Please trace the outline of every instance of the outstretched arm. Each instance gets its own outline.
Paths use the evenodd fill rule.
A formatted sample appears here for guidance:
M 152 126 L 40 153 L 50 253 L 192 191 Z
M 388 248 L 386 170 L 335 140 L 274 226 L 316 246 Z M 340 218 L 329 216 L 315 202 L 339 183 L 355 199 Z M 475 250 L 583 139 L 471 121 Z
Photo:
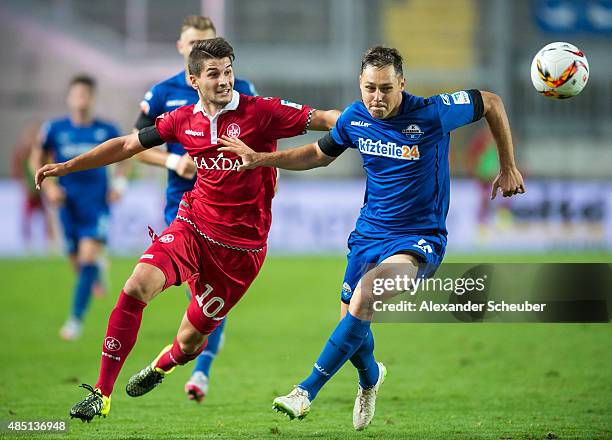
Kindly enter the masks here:
M 224 146 L 217 149 L 220 151 L 228 151 L 236 154 L 240 156 L 243 164 L 239 166 L 238 171 L 260 167 L 275 167 L 295 171 L 306 170 L 319 167 L 326 166 L 332 162 L 336 158 L 327 155 L 322 151 L 317 142 L 304 145 L 286 150 L 267 153 L 256 152 L 238 138 L 230 138 L 226 136 L 222 136 L 219 140 Z
M 337 120 L 341 113 L 339 110 L 313 110 L 311 117 L 311 121 L 308 129 L 316 131 L 327 131 L 334 127 Z
M 195 175 L 197 170 L 194 162 L 191 158 L 188 153 L 180 155 L 163 151 L 158 148 L 150 148 L 134 156 L 134 159 L 147 164 L 165 168 L 175 171 L 179 176 L 185 179 L 192 179 Z M 154 124 L 154 119 L 152 119 L 148 126 Z M 134 128 L 133 132 L 138 132 L 138 128 Z
M 38 190 L 46 177 L 59 176 L 63 176 L 70 173 L 105 166 L 114 163 L 119 162 L 145 150 L 140 141 L 137 133 L 133 133 L 129 135 L 113 138 L 99 145 L 91 150 L 63 163 L 48 164 L 41 167 L 36 173 L 35 178 L 35 183 Z
M 492 185 L 491 199 L 495 198 L 500 188 L 504 197 L 510 197 L 516 194 L 522 194 L 526 191 L 522 176 L 515 163 L 511 133 L 508 118 L 501 98 L 496 94 L 484 91 L 481 91 L 483 102 L 483 113 L 486 119 L 495 140 L 498 152 L 500 166 L 500 170 Z

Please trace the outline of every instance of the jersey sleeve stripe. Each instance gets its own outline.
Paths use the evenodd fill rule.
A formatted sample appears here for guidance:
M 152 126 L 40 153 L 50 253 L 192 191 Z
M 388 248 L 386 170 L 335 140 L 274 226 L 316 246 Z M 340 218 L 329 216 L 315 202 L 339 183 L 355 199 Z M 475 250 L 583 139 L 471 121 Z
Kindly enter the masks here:
M 476 89 L 471 89 L 467 91 L 473 103 L 474 112 L 472 122 L 476 122 L 482 118 L 484 110 L 484 106 L 482 96 L 480 90 Z
M 329 132 L 325 136 L 318 140 L 318 145 L 322 152 L 326 155 L 332 157 L 337 157 L 341 155 L 346 149 L 345 145 L 337 144 Z

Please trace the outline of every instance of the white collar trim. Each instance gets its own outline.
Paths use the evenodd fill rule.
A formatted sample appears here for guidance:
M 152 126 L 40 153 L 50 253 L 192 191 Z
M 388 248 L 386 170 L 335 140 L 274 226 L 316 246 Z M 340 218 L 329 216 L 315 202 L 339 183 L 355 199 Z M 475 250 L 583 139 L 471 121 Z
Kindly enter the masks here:
M 215 117 L 223 112 L 236 110 L 238 107 L 240 99 L 240 95 L 237 91 L 233 90 L 232 93 L 232 97 L 231 101 L 216 114 Z M 199 100 L 194 107 L 193 113 L 195 114 L 201 111 L 205 116 L 210 117 L 204 109 L 202 105 L 201 100 Z

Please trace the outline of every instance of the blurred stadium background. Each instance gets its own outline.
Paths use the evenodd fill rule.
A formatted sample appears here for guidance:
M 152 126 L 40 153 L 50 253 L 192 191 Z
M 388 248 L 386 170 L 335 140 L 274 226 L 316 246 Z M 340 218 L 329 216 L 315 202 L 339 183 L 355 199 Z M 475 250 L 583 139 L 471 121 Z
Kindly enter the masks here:
M 31 239 L 22 238 L 27 222 L 22 209 L 28 184 L 10 176 L 22 176 L 24 144 L 39 122 L 65 113 L 64 98 L 68 79 L 76 73 L 87 72 L 99 79 L 97 115 L 117 122 L 127 133 L 136 119 L 143 94 L 152 84 L 181 70 L 181 60 L 174 47 L 183 17 L 190 14 L 208 14 L 237 50 L 236 73 L 254 82 L 261 96 L 277 96 L 321 108 L 342 108 L 359 97 L 357 75 L 361 53 L 372 44 L 382 43 L 399 48 L 404 55 L 408 91 L 425 96 L 455 89 L 482 88 L 502 95 L 511 119 L 519 164 L 527 179 L 528 195 L 509 201 L 486 202 L 488 188 L 480 182 L 491 179 L 497 163 L 483 122 L 455 132 L 452 141 L 453 190 L 449 226 L 449 253 L 564 252 L 594 251 L 608 253 L 612 250 L 612 61 L 609 55 L 612 38 L 612 7 L 609 1 L 401 0 L 312 0 L 308 2 L 276 0 L 184 0 L 170 4 L 163 0 L 112 0 L 101 2 L 78 0 L 0 1 L 0 36 L 2 43 L 0 122 L 4 144 L 0 152 L 0 204 L 0 226 L 5 234 L 0 247 L 0 256 L 42 254 L 62 246 L 45 243 L 42 223 L 35 215 Z M 271 237 L 272 253 L 343 253 L 348 232 L 352 229 L 361 202 L 363 182 L 359 155 L 349 151 L 329 168 L 302 173 L 283 173 Z M 162 229 L 164 170 L 137 165 L 132 172 L 133 182 L 123 200 L 114 207 L 110 247 L 114 254 L 137 254 L 147 245 L 146 223 Z M 545 43 L 566 39 L 585 51 L 593 71 L 585 91 L 575 99 L 560 101 L 545 99 L 535 92 L 528 77 L 531 58 Z M 303 139 L 283 141 L 283 146 L 298 145 Z

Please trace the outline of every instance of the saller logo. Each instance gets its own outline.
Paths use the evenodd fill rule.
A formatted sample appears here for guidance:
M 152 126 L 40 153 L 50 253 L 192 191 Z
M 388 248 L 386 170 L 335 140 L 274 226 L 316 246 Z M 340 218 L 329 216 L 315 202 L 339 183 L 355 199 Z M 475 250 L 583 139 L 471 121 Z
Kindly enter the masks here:
M 399 146 L 393 142 L 383 142 L 379 140 L 375 141 L 368 139 L 358 138 L 358 148 L 361 153 L 366 154 L 396 159 L 409 160 L 416 160 L 420 159 L 419 145 L 415 145 L 409 146 L 405 145 Z

